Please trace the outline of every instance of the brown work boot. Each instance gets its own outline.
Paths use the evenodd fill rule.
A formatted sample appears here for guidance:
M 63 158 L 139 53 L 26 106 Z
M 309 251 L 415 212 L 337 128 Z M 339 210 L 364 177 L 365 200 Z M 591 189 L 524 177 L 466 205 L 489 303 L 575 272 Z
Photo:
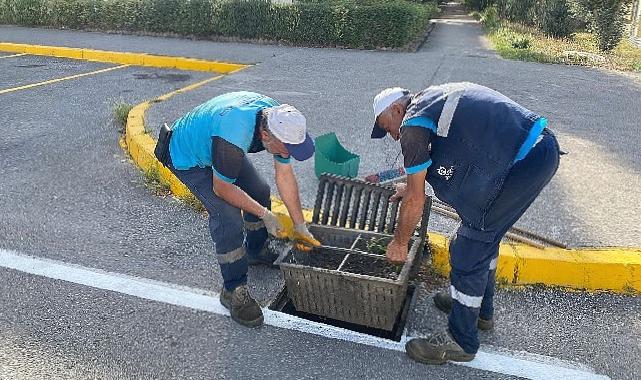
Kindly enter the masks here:
M 474 359 L 475 354 L 466 353 L 453 338 L 448 331 L 443 331 L 435 334 L 427 338 L 418 338 L 410 340 L 405 346 L 407 355 L 414 360 L 426 364 L 444 364 L 449 360 L 459 362 L 468 362 Z
M 230 311 L 231 319 L 244 326 L 251 327 L 258 327 L 262 325 L 264 320 L 263 314 L 260 306 L 256 300 L 252 298 L 246 284 L 237 287 L 232 291 L 223 290 L 220 295 L 220 303 Z
M 436 307 L 444 313 L 449 314 L 452 308 L 453 301 L 450 294 L 443 292 L 439 292 L 433 296 L 433 300 Z M 493 319 L 486 320 L 479 317 L 478 322 L 478 328 L 485 331 L 492 330 L 494 326 L 494 322 Z

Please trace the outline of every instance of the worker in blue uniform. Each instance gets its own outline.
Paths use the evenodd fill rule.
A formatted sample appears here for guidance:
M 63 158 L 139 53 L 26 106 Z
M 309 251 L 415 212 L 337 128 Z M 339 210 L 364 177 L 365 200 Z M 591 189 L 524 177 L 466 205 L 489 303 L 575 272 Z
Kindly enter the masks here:
M 273 155 L 276 182 L 279 193 L 294 223 L 294 240 L 313 246 L 320 244 L 309 231 L 303 218 L 297 181 L 291 163 L 291 157 L 299 161 L 308 160 L 314 153 L 313 141 L 307 132 L 306 119 L 296 108 L 260 94 L 251 92 L 233 92 L 218 96 L 198 106 L 176 121 L 170 131 L 161 132 L 156 151 L 158 159 L 175 174 L 203 204 L 209 215 L 209 227 L 224 282 L 224 288 L 220 296 L 221 304 L 230 310 L 231 318 L 244 326 L 255 327 L 263 324 L 263 315 L 260 306 L 250 294 L 246 284 L 248 265 L 259 264 L 272 265 L 278 255 L 268 250 L 268 235 L 283 237 L 283 226 L 271 211 L 270 188 L 248 159 L 247 154 L 265 150 Z
M 430 364 L 440 364 L 449 361 L 471 361 L 479 348 L 478 329 L 493 329 L 495 275 L 500 241 L 509 229 L 523 214 L 554 175 L 558 167 L 560 152 L 558 142 L 547 126 L 547 120 L 496 91 L 474 83 L 450 83 L 430 87 L 416 94 L 401 88 L 387 88 L 374 98 L 375 123 L 371 138 L 381 138 L 388 134 L 400 143 L 408 182 L 398 185 L 396 196 L 403 198 L 398 225 L 387 249 L 388 261 L 399 263 L 406 261 L 408 242 L 419 220 L 425 199 L 425 181 L 429 182 L 436 196 L 449 204 L 456 210 L 462 221 L 450 246 L 451 282 L 450 293 L 437 293 L 433 300 L 439 309 L 449 314 L 447 330 L 425 338 L 410 340 L 406 345 L 407 354 L 415 360 Z

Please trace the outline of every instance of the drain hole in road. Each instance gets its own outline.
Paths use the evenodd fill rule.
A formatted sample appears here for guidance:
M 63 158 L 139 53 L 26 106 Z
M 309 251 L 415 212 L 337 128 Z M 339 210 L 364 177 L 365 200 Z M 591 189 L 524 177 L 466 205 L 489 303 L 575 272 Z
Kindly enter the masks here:
M 135 79 L 139 79 L 143 80 L 148 79 L 158 79 L 163 80 L 166 82 L 181 82 L 188 81 L 191 77 L 191 75 L 185 74 L 175 74 L 169 73 L 165 74 L 151 73 L 134 73 L 133 76 Z
M 410 306 L 412 302 L 415 292 L 415 286 L 409 285 L 403 306 L 392 331 L 383 330 L 337 320 L 318 315 L 301 312 L 297 311 L 293 303 L 287 294 L 287 288 L 283 288 L 269 306 L 270 310 L 277 311 L 311 321 L 334 326 L 361 333 L 399 342 L 403 333 L 406 324 Z

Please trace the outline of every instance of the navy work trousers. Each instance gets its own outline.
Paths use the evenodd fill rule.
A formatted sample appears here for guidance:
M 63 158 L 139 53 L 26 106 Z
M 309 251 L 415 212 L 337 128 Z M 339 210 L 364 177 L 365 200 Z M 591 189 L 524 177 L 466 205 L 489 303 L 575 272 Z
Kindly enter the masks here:
M 241 213 L 241 210 L 231 205 L 216 195 L 213 190 L 213 172 L 211 167 L 204 168 L 196 167 L 185 170 L 177 170 L 170 161 L 167 166 L 189 189 L 206 208 L 209 215 L 209 228 L 224 282 L 224 288 L 231 291 L 238 286 L 247 283 L 248 264 L 247 255 L 258 255 L 264 247 L 268 236 L 267 231 L 262 220 L 249 213 Z M 270 187 L 260 176 L 249 160 L 245 156 L 242 167 L 239 175 L 234 184 L 263 206 L 271 210 Z
M 493 302 L 495 287 L 496 264 L 499 252 L 499 245 L 506 232 L 514 225 L 549 182 L 557 170 L 559 163 L 559 147 L 555 136 L 546 129 L 542 135 L 542 139 L 532 149 L 526 157 L 515 163 L 505 180 L 501 189 L 485 216 L 485 227 L 483 231 L 470 231 L 470 227 L 463 223 L 457 232 L 456 237 L 450 242 L 451 284 L 450 288 L 453 300 L 453 305 L 449 317 L 448 327 L 455 340 L 467 353 L 477 353 L 479 346 L 477 323 L 479 317 L 488 320 L 493 318 L 494 308 Z

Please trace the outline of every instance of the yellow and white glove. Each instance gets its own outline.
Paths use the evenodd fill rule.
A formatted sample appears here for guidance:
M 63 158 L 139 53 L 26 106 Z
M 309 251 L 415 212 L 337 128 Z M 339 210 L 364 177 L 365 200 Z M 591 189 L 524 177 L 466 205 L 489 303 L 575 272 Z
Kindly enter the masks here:
M 276 215 L 266 208 L 264 208 L 264 213 L 260 217 L 263 221 L 267 230 L 268 234 L 273 236 L 279 239 L 282 239 L 286 237 L 285 229 L 284 227 L 276 216 Z
M 310 251 L 313 247 L 317 247 L 322 244 L 309 232 L 306 223 L 303 223 L 294 225 L 293 239 L 295 243 L 296 248 L 303 251 Z

